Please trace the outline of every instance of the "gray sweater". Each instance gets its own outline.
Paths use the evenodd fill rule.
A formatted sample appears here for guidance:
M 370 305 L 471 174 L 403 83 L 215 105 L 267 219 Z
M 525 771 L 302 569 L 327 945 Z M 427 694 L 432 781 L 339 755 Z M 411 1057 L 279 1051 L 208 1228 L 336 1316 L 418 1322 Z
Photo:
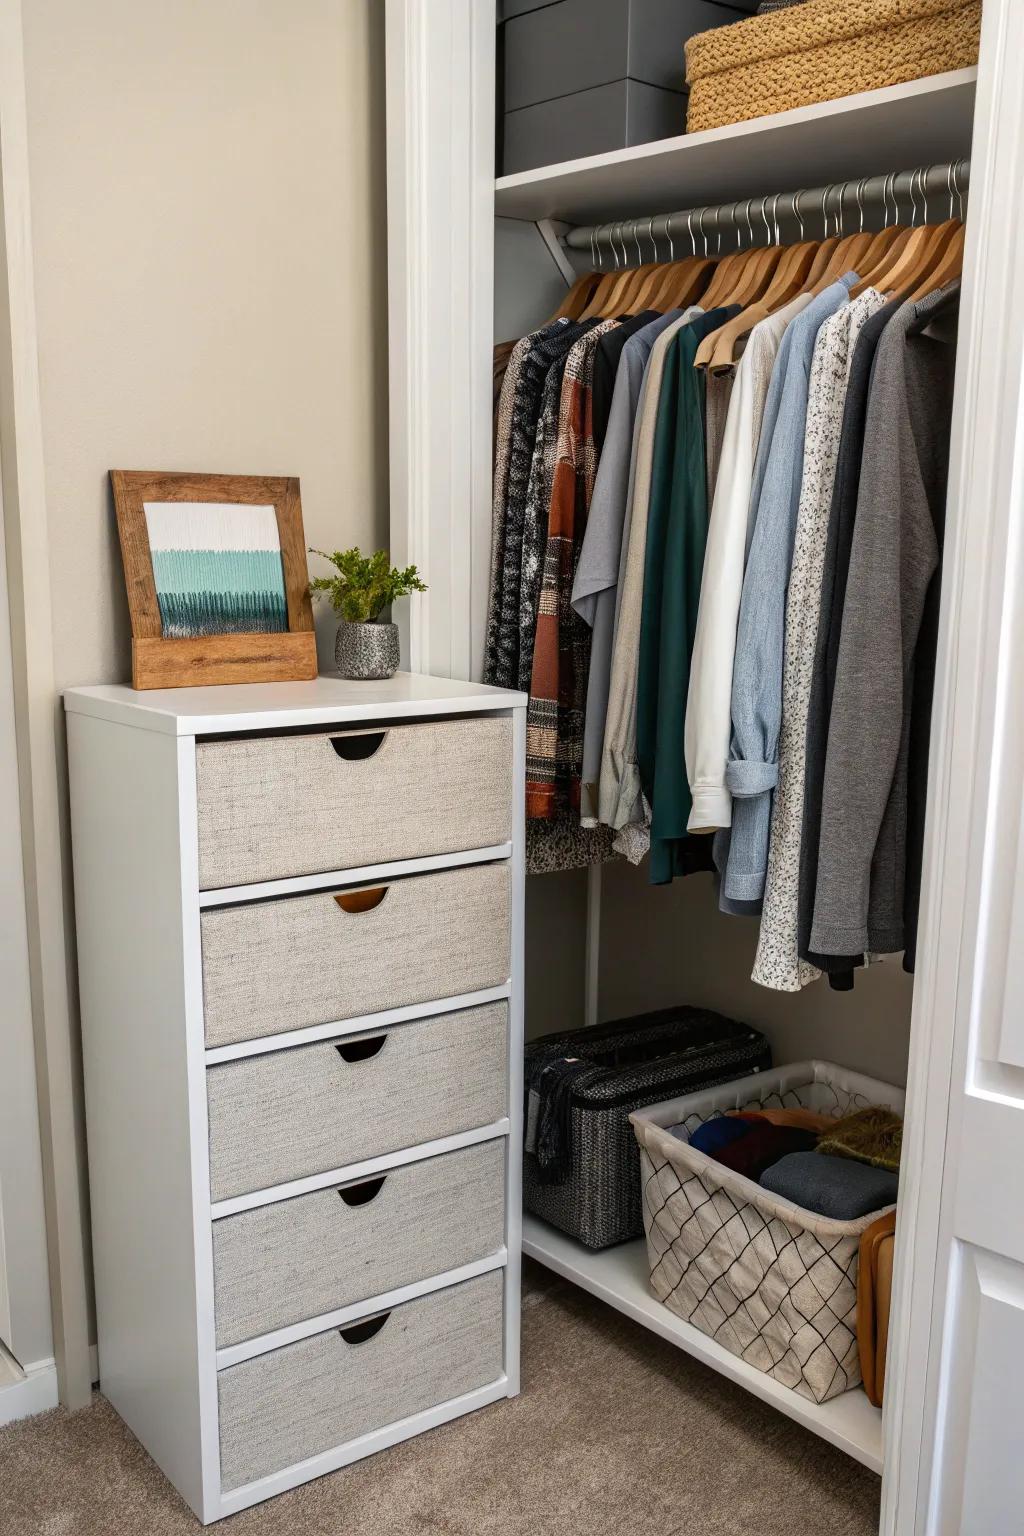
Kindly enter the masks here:
M 883 333 L 875 356 L 826 756 L 811 950 L 836 956 L 903 948 L 908 785 L 908 770 L 915 703 L 915 678 L 930 691 L 931 657 L 917 657 L 917 646 L 929 591 L 939 566 L 947 474 L 955 346 L 949 326 L 930 334 L 930 322 L 949 318 L 950 294 L 946 291 L 901 306 Z

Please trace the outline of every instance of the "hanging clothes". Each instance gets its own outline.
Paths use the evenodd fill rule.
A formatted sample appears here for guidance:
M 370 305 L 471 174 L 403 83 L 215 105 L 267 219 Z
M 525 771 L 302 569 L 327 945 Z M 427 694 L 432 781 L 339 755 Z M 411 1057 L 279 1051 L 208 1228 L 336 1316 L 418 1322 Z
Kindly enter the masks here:
M 788 325 L 812 300 L 807 293 L 758 323 L 751 332 L 736 370 L 721 452 L 721 467 L 711 512 L 688 693 L 685 732 L 686 768 L 693 803 L 688 823 L 689 832 L 707 832 L 730 826 L 732 798 L 725 781 L 731 731 L 731 689 L 737 624 L 746 552 L 749 541 L 752 481 L 767 396 L 777 352 Z
M 600 457 L 581 555 L 572 591 L 572 607 L 592 630 L 584 734 L 582 777 L 583 783 L 582 817 L 585 825 L 598 824 L 598 788 L 611 674 L 611 664 L 619 572 L 623 557 L 627 510 L 635 466 L 635 426 L 647 362 L 657 336 L 681 318 L 681 311 L 673 310 L 658 316 L 625 340 L 618 365 L 603 450 Z M 598 348 L 599 358 L 605 342 L 620 334 L 614 331 Z
M 572 346 L 565 364 L 557 450 L 536 626 L 527 728 L 526 815 L 547 818 L 567 809 L 579 811 L 589 632 L 570 606 L 571 591 L 596 473 L 590 393 L 594 354 L 600 338 L 617 322 L 605 320 Z
M 615 327 L 601 338 L 594 356 L 591 390 L 592 408 L 592 433 L 596 455 L 599 462 L 603 456 L 612 401 L 622 355 L 627 342 L 652 322 L 663 318 L 657 311 L 645 310 L 639 314 L 623 316 Z
M 534 445 L 523 515 L 521 538 L 518 609 L 518 644 L 517 687 L 528 693 L 532 682 L 534 646 L 555 469 L 557 464 L 564 378 L 570 348 L 557 356 L 548 369 L 542 392 L 534 440 Z M 580 323 L 574 334 L 577 340 L 596 326 L 596 319 Z
M 708 849 L 689 847 L 686 830 L 690 804 L 684 757 L 685 708 L 707 533 L 704 376 L 693 364 L 700 341 L 740 311 L 736 306 L 712 310 L 688 323 L 674 337 L 665 360 L 653 454 L 638 665 L 637 754 L 642 790 L 651 811 L 651 883 L 667 883 L 677 873 L 689 873 L 695 856 L 706 860 Z
M 492 542 L 492 579 L 483 679 L 494 686 L 515 687 L 518 679 L 518 614 L 523 524 L 542 391 L 549 367 L 570 349 L 582 328 L 561 318 L 527 338 L 512 352 L 499 405 L 498 461 L 495 472 L 495 511 Z
M 857 274 L 850 273 L 824 290 L 789 326 L 778 355 L 772 382 L 776 405 L 741 598 L 732 690 L 732 742 L 725 780 L 733 798 L 731 830 L 723 890 L 725 897 L 746 902 L 761 901 L 767 869 L 771 800 L 777 779 L 786 591 L 801 483 L 810 366 L 819 327 L 847 301 Z
M 637 757 L 636 728 L 638 660 L 651 473 L 660 392 L 666 354 L 676 333 L 700 311 L 695 306 L 666 328 L 655 341 L 648 362 L 635 427 L 633 485 L 628 503 L 618 586 L 617 607 L 599 789 L 599 820 L 617 832 L 634 825 L 642 829 L 639 845 L 629 838 L 615 840 L 632 862 L 639 862 L 647 848 L 646 823 Z
M 806 731 L 826 540 L 841 435 L 851 351 L 866 321 L 886 304 L 884 296 L 871 287 L 824 322 L 818 334 L 811 368 L 800 496 L 786 604 L 778 780 L 772 803 L 768 861 L 762 917 L 752 979 L 775 990 L 798 991 L 821 973 L 798 955 L 799 862 L 803 815 Z
M 798 894 L 798 952 L 801 958 L 829 975 L 831 985 L 839 991 L 852 988 L 854 967 L 863 962 L 861 956 L 828 956 L 812 952 L 809 948 L 817 877 L 822 795 L 829 724 L 854 522 L 859 488 L 870 380 L 876 349 L 885 327 L 904 301 L 893 298 L 865 323 L 859 335 L 851 363 L 819 596 L 819 619 L 814 652 L 805 744 L 805 780 Z
M 958 292 L 943 290 L 919 302 L 907 301 L 891 319 L 879 343 L 874 366 L 827 749 L 811 949 L 832 954 L 899 951 L 903 946 L 910 754 L 915 684 L 920 674 L 919 708 L 929 713 L 935 656 L 918 649 L 929 593 L 941 557 L 956 335 L 949 323 L 958 306 Z

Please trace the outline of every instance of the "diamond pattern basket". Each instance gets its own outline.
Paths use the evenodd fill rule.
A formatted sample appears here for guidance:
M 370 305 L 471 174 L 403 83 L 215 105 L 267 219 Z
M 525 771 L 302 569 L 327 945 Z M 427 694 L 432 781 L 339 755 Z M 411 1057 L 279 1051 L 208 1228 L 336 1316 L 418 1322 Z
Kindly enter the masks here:
M 644 1218 L 653 1293 L 675 1313 L 743 1359 L 818 1404 L 857 1386 L 861 1380 L 856 1330 L 857 1269 L 861 1234 L 880 1214 L 875 1211 L 856 1221 L 840 1222 L 817 1215 L 780 1198 L 671 1135 L 667 1127 L 682 1125 L 691 1133 L 700 1124 L 729 1110 L 800 1106 L 837 1116 L 868 1105 L 882 1105 L 903 1113 L 903 1091 L 828 1063 L 809 1062 L 772 1071 L 634 1112 L 630 1117 L 640 1147 Z

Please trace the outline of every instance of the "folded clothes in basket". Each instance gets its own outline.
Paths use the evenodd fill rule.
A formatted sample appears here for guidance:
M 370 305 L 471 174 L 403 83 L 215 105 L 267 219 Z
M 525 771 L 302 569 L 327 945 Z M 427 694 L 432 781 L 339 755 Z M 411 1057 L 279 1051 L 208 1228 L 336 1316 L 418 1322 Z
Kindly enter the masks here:
M 898 1180 L 897 1174 L 862 1163 L 811 1151 L 793 1153 L 784 1157 L 765 1170 L 759 1181 L 762 1187 L 804 1209 L 837 1221 L 851 1221 L 896 1203 Z
M 801 1153 L 813 1153 L 817 1142 L 816 1134 L 794 1127 L 780 1127 L 767 1124 L 751 1126 L 747 1135 L 715 1154 L 717 1160 L 735 1172 L 756 1182 L 771 1167 L 786 1156 Z

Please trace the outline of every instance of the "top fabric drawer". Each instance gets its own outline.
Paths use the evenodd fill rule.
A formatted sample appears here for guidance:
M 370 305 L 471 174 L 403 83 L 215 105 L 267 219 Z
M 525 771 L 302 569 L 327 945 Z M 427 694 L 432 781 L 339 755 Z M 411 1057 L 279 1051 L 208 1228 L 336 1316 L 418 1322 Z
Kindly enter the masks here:
M 205 890 L 499 845 L 511 839 L 512 763 L 512 721 L 506 717 L 472 717 L 375 729 L 360 728 L 333 733 L 236 739 L 196 744 L 200 888 Z

